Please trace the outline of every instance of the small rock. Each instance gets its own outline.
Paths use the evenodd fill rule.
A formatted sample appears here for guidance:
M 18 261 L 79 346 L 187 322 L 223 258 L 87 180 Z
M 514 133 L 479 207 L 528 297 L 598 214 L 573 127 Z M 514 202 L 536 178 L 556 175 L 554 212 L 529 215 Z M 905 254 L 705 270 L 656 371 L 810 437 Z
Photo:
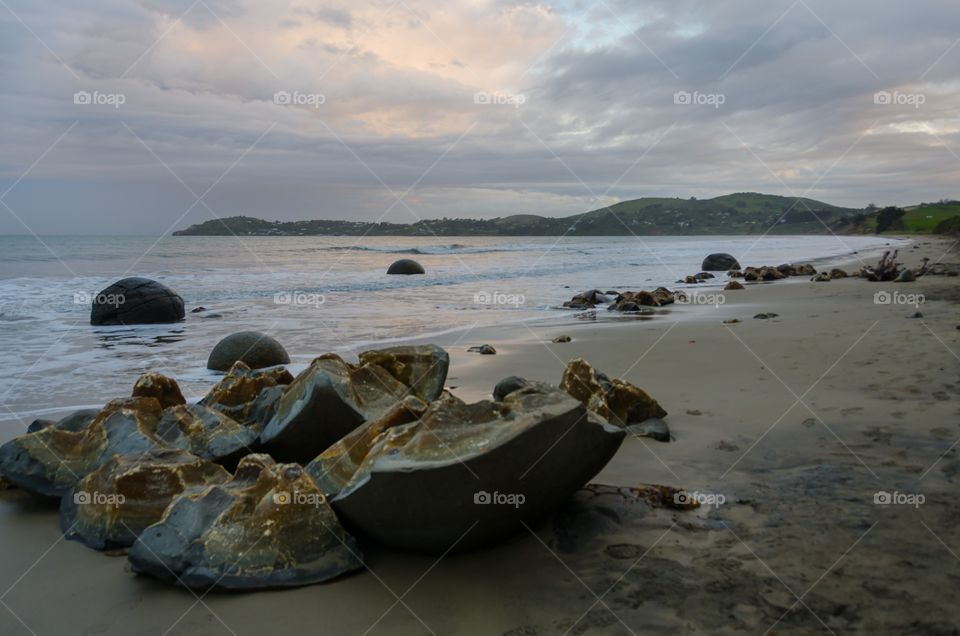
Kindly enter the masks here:
M 734 319 L 729 319 L 723 320 L 724 325 L 725 324 L 736 324 L 741 322 L 741 320 L 736 318 L 732 318 Z
M 525 379 L 518 376 L 509 376 L 499 381 L 495 386 L 493 390 L 493 396 L 496 401 L 502 401 L 506 396 L 515 391 L 529 386 L 529 382 Z
M 746 288 L 743 285 L 737 281 L 731 279 L 724 288 L 725 291 L 738 290 L 742 290 Z
M 917 311 L 911 316 L 909 316 L 909 318 L 920 319 L 918 318 L 923 318 L 923 314 L 921 312 Z
M 633 424 L 627 427 L 628 431 L 638 436 L 649 437 L 661 442 L 669 442 L 671 438 L 670 430 L 666 422 L 660 418 L 650 418 L 638 424 Z
M 387 271 L 387 275 L 420 275 L 425 274 L 424 268 L 417 262 L 411 259 L 401 259 L 391 264 Z
M 494 347 L 488 344 L 482 344 L 484 345 L 474 346 L 469 348 L 468 352 L 478 353 L 482 355 L 494 355 L 497 353 Z
M 913 272 L 908 269 L 903 269 L 897 277 L 894 282 L 915 282 L 916 278 Z
M 699 416 L 703 414 L 702 413 L 701 411 L 697 409 L 687 409 L 686 412 L 689 415 L 695 416 Z
M 572 340 L 570 336 L 568 335 L 562 335 L 558 336 L 551 341 L 554 343 L 568 343 Z
M 811 282 L 828 282 L 832 280 L 828 272 L 822 272 L 811 278 Z
M 207 311 L 207 308 L 203 307 L 202 305 L 191 310 L 191 313 L 198 313 L 202 312 Z
M 752 317 L 755 319 L 762 319 L 760 320 L 770 319 L 778 317 L 778 314 L 773 312 L 763 312 L 757 314 Z

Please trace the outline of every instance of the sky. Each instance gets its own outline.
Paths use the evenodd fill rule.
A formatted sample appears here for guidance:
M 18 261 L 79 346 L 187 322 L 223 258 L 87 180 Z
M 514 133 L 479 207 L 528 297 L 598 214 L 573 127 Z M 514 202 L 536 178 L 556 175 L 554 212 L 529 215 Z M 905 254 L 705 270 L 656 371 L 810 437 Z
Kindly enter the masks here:
M 437 0 L 0 0 L 0 233 L 158 235 L 207 220 L 243 214 L 272 220 L 335 219 L 405 223 L 434 217 L 493 217 L 524 213 L 564 216 L 643 196 L 709 197 L 743 190 L 806 197 L 846 206 L 904 205 L 960 196 L 960 13 L 954 0 L 891 2 L 855 0 L 599 0 L 584 1 Z

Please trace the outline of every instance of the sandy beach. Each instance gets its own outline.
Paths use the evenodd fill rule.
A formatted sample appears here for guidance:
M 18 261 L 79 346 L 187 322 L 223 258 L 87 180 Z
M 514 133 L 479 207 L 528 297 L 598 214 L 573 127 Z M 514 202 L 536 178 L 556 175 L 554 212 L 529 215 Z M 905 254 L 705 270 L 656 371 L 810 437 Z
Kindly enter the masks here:
M 462 330 L 432 341 L 451 352 L 448 388 L 468 402 L 488 397 L 494 384 L 508 374 L 557 383 L 567 361 L 580 356 L 602 371 L 642 386 L 667 409 L 672 442 L 630 435 L 608 467 L 551 520 L 493 548 L 438 558 L 408 555 L 364 545 L 368 569 L 329 583 L 294 590 L 243 594 L 193 593 L 130 574 L 125 558 L 108 557 L 61 538 L 55 509 L 13 489 L 0 499 L 0 634 L 260 634 L 271 633 L 378 634 L 500 634 L 505 635 L 687 633 L 837 633 L 956 634 L 960 628 L 960 545 L 955 531 L 960 509 L 955 495 L 960 431 L 960 315 L 958 278 L 927 276 L 912 283 L 870 283 L 853 277 L 816 284 L 803 277 L 725 292 L 723 305 L 666 307 L 645 319 L 572 313 L 564 320 Z M 629 489 L 654 483 L 711 496 L 718 504 L 687 511 L 653 503 Z M 912 268 L 925 256 L 943 263 L 960 263 L 955 243 L 917 238 L 914 249 L 901 250 L 901 260 Z M 818 266 L 852 270 L 877 261 L 875 254 L 861 254 Z M 875 503 L 879 493 L 922 496 L 922 503 Z M 465 350 L 483 342 L 495 346 L 498 355 L 481 357 Z M 922 304 L 900 304 L 897 293 L 923 295 Z M 895 302 L 878 304 L 877 292 L 888 292 Z M 551 343 L 558 335 L 570 335 L 570 343 Z M 775 312 L 774 319 L 754 319 L 760 312 Z

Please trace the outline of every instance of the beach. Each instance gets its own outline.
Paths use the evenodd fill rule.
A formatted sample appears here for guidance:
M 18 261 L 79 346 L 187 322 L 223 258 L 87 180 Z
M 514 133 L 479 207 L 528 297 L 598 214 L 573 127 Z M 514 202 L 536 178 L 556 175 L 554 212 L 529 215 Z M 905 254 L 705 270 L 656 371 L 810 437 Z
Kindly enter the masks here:
M 477 326 L 408 341 L 440 344 L 452 356 L 447 388 L 466 401 L 488 399 L 495 382 L 510 375 L 557 383 L 568 361 L 581 356 L 598 369 L 642 387 L 664 406 L 673 439 L 667 443 L 632 435 L 571 508 L 499 545 L 471 553 L 424 557 L 364 545 L 367 569 L 328 583 L 292 590 L 237 594 L 190 592 L 130 574 L 125 558 L 110 557 L 61 539 L 55 508 L 13 489 L 0 499 L 0 634 L 256 634 L 274 631 L 343 634 L 637 634 L 658 631 L 722 634 L 761 633 L 956 633 L 960 620 L 960 546 L 954 533 L 960 509 L 954 492 L 958 471 L 960 339 L 957 278 L 925 276 L 912 283 L 871 283 L 854 277 L 819 283 L 800 277 L 723 292 L 723 303 L 659 307 L 653 316 L 633 317 L 570 312 L 547 320 Z M 689 511 L 649 502 L 627 489 L 652 484 L 682 488 L 711 502 Z M 914 247 L 900 249 L 900 260 L 912 268 L 924 257 L 956 265 L 960 255 L 949 240 L 914 238 Z M 820 271 L 836 266 L 851 271 L 877 260 L 876 249 L 815 264 Z M 468 346 L 494 345 L 496 356 L 467 353 Z M 552 343 L 559 335 L 570 335 L 570 343 Z M 599 514 L 605 523 L 585 523 Z

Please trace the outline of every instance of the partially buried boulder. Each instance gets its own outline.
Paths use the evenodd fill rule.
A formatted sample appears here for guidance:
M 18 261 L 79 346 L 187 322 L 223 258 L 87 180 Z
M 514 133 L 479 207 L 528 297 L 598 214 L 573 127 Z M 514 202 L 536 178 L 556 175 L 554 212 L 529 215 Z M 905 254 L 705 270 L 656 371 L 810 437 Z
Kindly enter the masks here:
M 425 274 L 425 270 L 418 262 L 411 259 L 400 259 L 391 264 L 387 271 L 387 275 L 412 275 Z
M 495 386 L 493 390 L 493 396 L 496 401 L 502 401 L 508 395 L 514 391 L 528 387 L 529 383 L 526 379 L 516 376 L 509 376 L 499 381 Z
M 135 455 L 115 456 L 80 481 L 74 489 L 61 499 L 60 522 L 65 538 L 78 541 L 94 549 L 104 550 L 131 546 L 145 528 L 157 522 L 174 497 L 190 487 L 224 483 L 230 479 L 230 474 L 221 467 L 180 450 L 159 450 Z
M 208 357 L 207 368 L 212 370 L 227 371 L 238 361 L 242 361 L 252 369 L 256 369 L 286 364 L 290 362 L 289 356 L 281 344 L 273 338 L 265 334 L 254 331 L 245 331 L 232 334 L 220 340 L 215 346 Z
M 143 531 L 128 554 L 132 571 L 191 588 L 230 590 L 248 590 L 293 587 L 319 583 L 363 567 L 362 556 L 356 540 L 345 531 L 313 480 L 297 464 L 276 464 L 268 455 L 251 455 L 242 460 L 233 479 L 225 484 L 189 489 L 175 499 L 158 522 Z
M 330 503 L 346 523 L 385 546 L 434 554 L 476 548 L 523 530 L 525 524 L 534 523 L 556 508 L 604 467 L 620 446 L 626 432 L 589 413 L 582 404 L 563 392 L 553 389 L 546 392 L 524 390 L 513 393 L 500 403 L 484 401 L 469 405 L 447 393 L 433 403 L 417 421 L 389 427 L 370 441 L 366 435 L 363 439 L 368 445 L 354 474 L 344 483 L 342 475 L 336 480 L 341 487 Z
M 701 270 L 706 271 L 724 271 L 732 269 L 740 269 L 740 265 L 735 257 L 727 253 L 714 253 L 707 256 L 703 261 L 701 266 Z
M 132 277 L 120 280 L 101 291 L 93 300 L 90 321 L 92 325 L 123 325 L 179 322 L 185 315 L 183 298 L 161 283 L 147 278 Z

